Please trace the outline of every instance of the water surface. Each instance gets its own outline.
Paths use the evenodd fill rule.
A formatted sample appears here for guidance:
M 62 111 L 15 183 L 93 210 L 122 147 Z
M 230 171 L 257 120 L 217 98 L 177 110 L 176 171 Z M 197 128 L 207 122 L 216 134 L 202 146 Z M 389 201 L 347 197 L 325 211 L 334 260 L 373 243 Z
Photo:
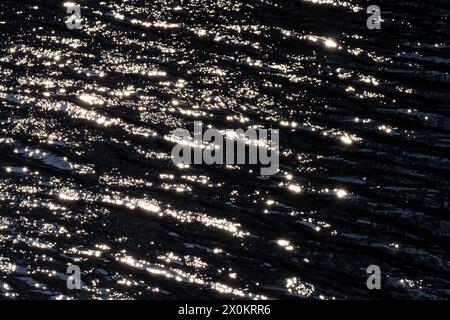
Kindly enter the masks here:
M 449 218 L 450 74 L 449 27 L 450 5 L 448 1 L 378 1 L 383 19 L 381 31 L 366 28 L 368 2 L 352 0 L 289 1 L 249 0 L 101 1 L 81 0 L 82 29 L 70 31 L 65 24 L 67 16 L 63 2 L 46 0 L 4 1 L 0 2 L 0 297 L 16 299 L 164 299 L 189 298 L 274 299 L 365 299 L 382 298 L 445 299 L 450 297 L 450 222 Z M 253 166 L 175 166 L 169 157 L 173 144 L 167 137 L 176 127 L 191 130 L 195 120 L 219 129 L 258 127 L 280 129 L 280 172 L 275 176 L 261 177 Z M 382 272 L 382 290 L 368 291 L 366 267 L 379 264 Z M 67 265 L 81 266 L 82 290 L 67 290 Z

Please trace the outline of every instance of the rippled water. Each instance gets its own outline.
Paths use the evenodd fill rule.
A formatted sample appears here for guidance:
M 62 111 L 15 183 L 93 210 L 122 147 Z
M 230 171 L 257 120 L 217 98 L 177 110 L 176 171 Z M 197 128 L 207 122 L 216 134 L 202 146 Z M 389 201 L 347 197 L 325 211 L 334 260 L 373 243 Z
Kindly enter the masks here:
M 66 26 L 66 7 L 59 1 L 0 1 L 0 293 L 3 298 L 109 298 L 138 299 L 193 298 L 345 299 L 352 298 L 450 298 L 449 145 L 450 52 L 449 29 L 450 3 L 446 1 L 376 1 L 382 10 L 382 30 L 368 30 L 366 25 L 368 1 L 342 0 L 273 1 L 269 0 L 80 1 L 83 28 L 70 31 Z M 175 127 L 192 130 L 195 119 L 217 129 L 259 127 L 280 129 L 280 171 L 276 176 L 260 177 L 252 166 L 177 166 L 169 159 L 173 143 L 166 138 Z M 379 265 L 382 273 L 382 290 L 369 291 L 366 286 L 368 265 Z M 81 266 L 82 290 L 66 289 L 67 265 Z

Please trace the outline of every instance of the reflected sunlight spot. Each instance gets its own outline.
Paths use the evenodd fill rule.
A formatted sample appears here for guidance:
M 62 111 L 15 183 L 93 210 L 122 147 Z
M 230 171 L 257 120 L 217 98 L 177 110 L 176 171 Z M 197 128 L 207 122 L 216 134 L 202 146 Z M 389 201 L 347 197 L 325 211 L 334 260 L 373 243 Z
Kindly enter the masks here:
M 326 39 L 324 43 L 326 47 L 331 48 L 335 48 L 337 47 L 337 43 L 334 40 L 330 39 Z

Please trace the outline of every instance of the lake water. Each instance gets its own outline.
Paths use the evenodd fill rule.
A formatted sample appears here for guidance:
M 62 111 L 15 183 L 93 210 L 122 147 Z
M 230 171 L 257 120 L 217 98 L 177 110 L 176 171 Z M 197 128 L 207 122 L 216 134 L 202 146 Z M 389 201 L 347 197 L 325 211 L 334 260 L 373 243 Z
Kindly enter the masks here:
M 267 0 L 81 1 L 81 29 L 68 30 L 66 7 L 59 1 L 0 1 L 0 297 L 15 299 L 166 299 L 191 298 L 262 299 L 445 299 L 450 297 L 450 220 L 449 216 L 450 138 L 450 47 L 449 27 L 450 5 L 449 1 L 378 1 L 383 19 L 380 30 L 366 28 L 368 1 L 342 0 L 277 1 Z M 253 127 L 280 129 L 280 166 L 277 175 L 260 177 L 258 167 L 243 165 L 207 165 L 175 166 L 170 157 L 174 143 L 167 138 L 176 127 L 193 131 L 194 120 L 220 130 Z M 81 290 L 67 289 L 67 266 L 72 264 L 81 268 Z M 377 264 L 381 271 L 381 290 L 367 290 L 368 266 Z

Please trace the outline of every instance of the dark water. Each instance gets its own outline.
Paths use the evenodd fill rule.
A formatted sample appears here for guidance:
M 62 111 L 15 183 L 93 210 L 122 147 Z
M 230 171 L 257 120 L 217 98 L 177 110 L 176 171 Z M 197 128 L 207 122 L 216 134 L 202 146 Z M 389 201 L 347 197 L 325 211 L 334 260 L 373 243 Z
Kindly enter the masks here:
M 341 0 L 293 1 L 240 0 L 144 1 L 81 1 L 82 29 L 68 31 L 66 9 L 61 1 L 0 1 L 0 293 L 2 298 L 106 298 L 120 299 L 213 298 L 327 299 L 406 298 L 443 299 L 450 298 L 450 219 L 449 215 L 450 77 L 449 1 L 367 1 Z M 169 155 L 174 144 L 166 139 L 174 128 L 192 129 L 195 119 L 219 129 L 255 126 L 280 129 L 280 172 L 274 176 L 261 178 L 251 166 L 174 166 Z M 383 20 L 380 30 L 368 30 L 366 8 L 370 3 L 381 6 Z M 82 290 L 67 290 L 66 268 L 70 263 L 81 267 Z M 382 274 L 382 290 L 368 291 L 366 267 L 379 264 Z

